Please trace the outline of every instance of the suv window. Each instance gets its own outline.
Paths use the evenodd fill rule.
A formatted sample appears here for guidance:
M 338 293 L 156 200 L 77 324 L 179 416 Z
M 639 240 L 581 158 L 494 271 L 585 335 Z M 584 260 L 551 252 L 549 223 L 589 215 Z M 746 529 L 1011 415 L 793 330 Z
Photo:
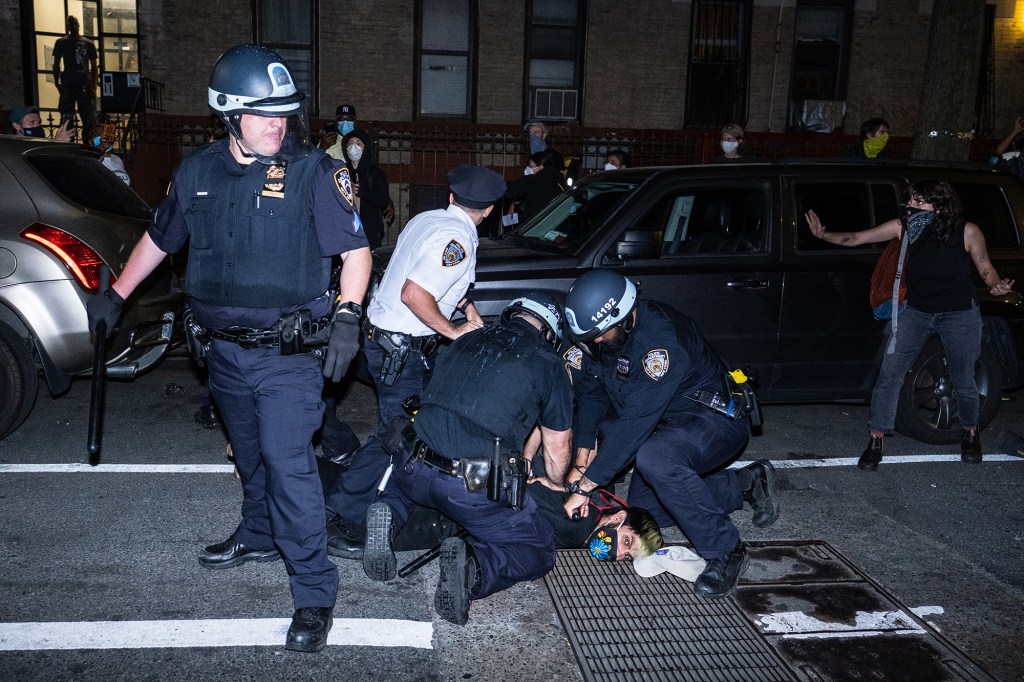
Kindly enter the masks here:
M 624 231 L 615 245 L 615 257 L 667 257 L 701 255 L 724 255 L 742 253 L 765 253 L 767 241 L 768 209 L 768 189 L 765 183 L 747 182 L 725 187 L 721 183 L 706 187 L 684 187 L 669 193 L 658 199 L 636 225 Z
M 67 199 L 86 208 L 123 217 L 146 220 L 150 219 L 151 211 L 144 201 L 96 158 L 82 154 L 32 154 L 24 157 L 57 191 Z
M 847 250 L 852 248 L 833 244 L 817 239 L 810 233 L 805 215 L 812 208 L 829 231 L 859 232 L 899 216 L 900 204 L 896 188 L 892 185 L 883 183 L 847 182 L 796 182 L 793 186 L 793 193 L 796 203 L 798 225 L 797 234 L 797 250 L 805 251 Z M 853 248 L 867 250 L 885 247 L 867 243 Z
M 979 226 L 985 236 L 988 249 L 1017 248 L 1020 243 L 1016 225 L 1009 205 L 1001 187 L 994 184 L 951 182 L 963 205 L 966 220 Z
M 526 245 L 561 252 L 570 252 L 574 250 L 596 232 L 605 221 L 637 187 L 637 183 L 628 182 L 601 181 L 579 184 L 550 203 L 533 218 L 513 233 L 513 237 L 519 237 Z

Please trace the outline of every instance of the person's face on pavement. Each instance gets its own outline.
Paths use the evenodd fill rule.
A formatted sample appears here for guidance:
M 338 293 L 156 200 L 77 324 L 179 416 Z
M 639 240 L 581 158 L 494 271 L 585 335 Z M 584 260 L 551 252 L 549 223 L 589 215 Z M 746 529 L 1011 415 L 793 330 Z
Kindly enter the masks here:
M 626 511 L 619 511 L 604 520 L 602 526 L 610 525 L 617 526 L 617 536 L 616 561 L 633 560 L 640 545 L 640 539 L 638 535 L 631 526 L 625 525 Z
M 240 127 L 242 134 L 241 144 L 249 151 L 262 156 L 275 156 L 281 149 L 286 131 L 286 118 L 280 117 L 266 117 L 247 114 L 243 114 L 240 123 Z

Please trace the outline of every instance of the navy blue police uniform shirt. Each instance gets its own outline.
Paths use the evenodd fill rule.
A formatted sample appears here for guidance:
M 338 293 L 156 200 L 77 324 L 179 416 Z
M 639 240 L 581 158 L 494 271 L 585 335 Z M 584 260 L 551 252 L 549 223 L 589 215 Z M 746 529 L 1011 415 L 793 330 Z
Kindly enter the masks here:
M 488 381 L 488 368 L 497 358 L 481 358 L 481 365 L 475 368 L 466 368 L 476 395 L 470 395 L 468 390 L 463 393 L 464 399 L 497 401 L 504 409 L 528 413 L 537 409 L 536 424 L 556 432 L 570 430 L 573 420 L 573 391 L 558 354 L 538 338 L 539 349 L 525 362 L 514 357 L 504 359 L 508 362 L 518 362 L 520 380 L 530 385 L 532 405 L 508 405 L 506 387 L 492 385 Z M 511 440 L 515 444 L 506 449 L 521 453 L 529 427 L 522 433 L 495 433 L 444 409 L 424 406 L 415 417 L 417 431 L 432 448 L 450 458 L 490 456 L 493 452 L 493 439 L 496 434 L 506 443 Z M 450 353 L 458 345 L 474 344 L 482 329 L 461 336 L 437 358 L 437 365 L 443 363 L 443 355 Z M 505 324 L 514 329 L 530 323 L 516 319 Z M 531 335 L 537 333 L 531 325 L 528 330 Z
M 308 188 L 291 187 L 286 184 L 284 201 L 297 199 L 299 192 L 310 192 L 314 227 L 321 257 L 327 259 L 346 252 L 368 246 L 367 239 L 353 204 L 350 184 L 343 187 L 336 177 L 337 173 L 346 169 L 344 164 L 328 158 L 322 165 L 323 170 L 315 173 Z M 223 174 L 218 174 L 212 191 L 220 191 L 230 183 L 240 181 L 253 173 L 263 177 L 267 167 L 258 161 L 247 165 L 239 164 L 230 153 L 229 138 L 223 138 L 199 150 L 182 162 L 175 171 L 168 193 L 155 213 L 147 233 L 157 246 L 166 253 L 178 253 L 189 241 L 190 233 L 184 214 L 189 198 L 182 195 L 178 177 L 191 159 L 215 154 L 223 164 Z M 241 326 L 264 329 L 273 327 L 284 313 L 307 307 L 315 319 L 330 313 L 333 303 L 329 296 L 324 295 L 312 301 L 285 307 L 248 307 L 205 305 L 200 301 L 192 300 L 192 306 L 199 322 L 208 328 Z M 321 150 L 313 149 L 309 156 L 291 163 L 321 163 L 325 156 Z M 309 216 L 303 216 L 293 224 L 295 229 L 306 229 Z M 259 272 L 248 275 L 258 279 Z
M 652 301 L 640 301 L 637 305 L 637 318 L 634 332 L 613 363 L 608 365 L 597 362 L 575 347 L 570 347 L 562 356 L 566 370 L 572 378 L 577 400 L 578 412 L 574 442 L 579 447 L 593 448 L 597 438 L 599 426 L 613 410 L 617 418 L 604 428 L 595 459 L 587 469 L 586 477 L 599 485 L 606 485 L 621 470 L 631 463 L 640 447 L 651 435 L 660 421 L 707 409 L 686 397 L 700 389 L 721 391 L 726 367 L 710 348 L 693 320 L 668 306 Z

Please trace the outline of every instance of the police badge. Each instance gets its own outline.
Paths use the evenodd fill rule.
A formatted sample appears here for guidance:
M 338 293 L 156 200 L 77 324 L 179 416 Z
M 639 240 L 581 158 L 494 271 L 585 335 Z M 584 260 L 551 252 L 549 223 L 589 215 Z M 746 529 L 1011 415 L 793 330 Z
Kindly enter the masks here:
M 266 180 L 261 195 L 265 197 L 278 198 L 284 198 L 284 191 L 285 183 L 283 182 L 286 176 L 286 168 L 284 164 L 267 166 L 266 175 Z
M 453 239 L 448 244 L 445 248 L 442 255 L 442 267 L 452 267 L 462 262 L 466 257 L 466 250 L 459 242 Z
M 642 363 L 645 373 L 651 378 L 656 381 L 662 378 L 667 374 L 669 367 L 669 357 L 666 349 L 656 349 L 648 352 L 644 357 Z

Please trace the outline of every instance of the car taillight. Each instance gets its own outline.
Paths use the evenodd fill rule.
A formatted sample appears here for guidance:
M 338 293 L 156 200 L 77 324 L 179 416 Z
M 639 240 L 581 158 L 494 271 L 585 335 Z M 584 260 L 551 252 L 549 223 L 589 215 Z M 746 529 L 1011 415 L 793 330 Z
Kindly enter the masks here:
M 104 262 L 96 252 L 73 235 L 51 226 L 36 223 L 22 231 L 21 237 L 41 244 L 61 259 L 80 285 L 87 291 L 98 291 L 99 271 Z M 111 282 L 116 281 L 116 277 L 111 277 Z

